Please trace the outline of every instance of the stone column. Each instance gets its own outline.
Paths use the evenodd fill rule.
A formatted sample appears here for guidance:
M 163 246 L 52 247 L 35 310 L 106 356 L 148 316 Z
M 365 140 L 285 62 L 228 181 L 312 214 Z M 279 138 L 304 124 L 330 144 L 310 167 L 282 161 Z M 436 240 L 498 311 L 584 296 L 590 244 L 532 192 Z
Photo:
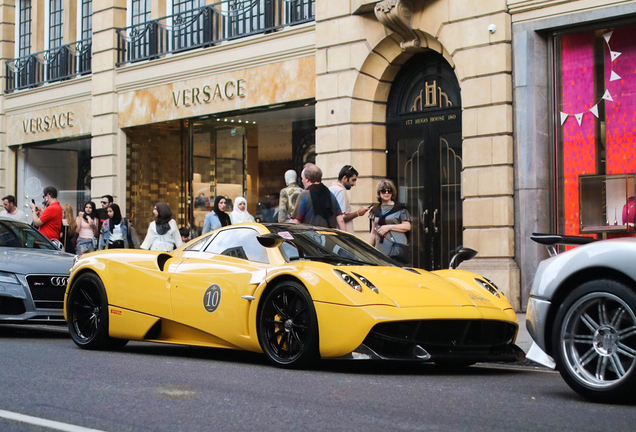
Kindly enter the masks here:
M 7 178 L 7 169 L 10 158 L 7 149 L 6 134 L 7 126 L 4 105 L 5 107 L 6 72 L 5 61 L 14 58 L 15 46 L 14 42 L 15 26 L 15 0 L 4 0 L 0 2 L 0 26 L 3 30 L 0 36 L 0 59 L 2 67 L 0 69 L 0 79 L 2 83 L 0 87 L 1 92 L 0 97 L 0 197 L 10 194 L 14 194 L 13 187 L 14 182 Z
M 92 72 L 92 124 L 91 163 L 92 181 L 91 185 L 93 198 L 98 198 L 105 194 L 113 195 L 116 203 L 120 205 L 121 209 L 125 214 L 126 196 L 125 167 L 126 161 L 126 144 L 125 135 L 118 126 L 118 100 L 115 85 L 117 54 L 117 36 L 116 29 L 125 27 L 126 19 L 126 0 L 106 0 L 93 3 Z
M 371 15 L 362 16 L 354 15 L 349 1 L 316 0 L 316 138 L 317 164 L 323 171 L 323 182 L 328 186 L 336 179 L 341 168 L 348 163 L 359 172 L 357 186 L 350 190 L 351 205 L 353 209 L 376 202 L 375 189 L 378 180 L 386 175 L 386 149 L 384 120 L 385 116 L 385 102 L 377 102 L 374 88 L 380 84 L 377 77 L 368 77 L 368 84 L 357 90 L 361 70 L 374 45 L 385 35 L 383 26 Z M 356 233 L 364 239 L 368 239 L 369 221 L 365 216 L 353 219 Z M 385 83 L 380 87 L 388 93 L 389 85 Z
M 439 33 L 440 40 L 452 54 L 462 91 L 463 121 L 463 163 L 464 169 L 462 178 L 464 235 L 464 246 L 472 248 L 479 252 L 476 258 L 461 265 L 465 269 L 475 271 L 493 280 L 504 292 L 517 311 L 520 307 L 520 292 L 519 269 L 515 261 L 514 225 L 514 187 L 512 70 L 511 21 L 505 0 L 485 0 L 478 2 L 463 2 L 459 0 L 449 0 L 448 22 L 444 24 Z

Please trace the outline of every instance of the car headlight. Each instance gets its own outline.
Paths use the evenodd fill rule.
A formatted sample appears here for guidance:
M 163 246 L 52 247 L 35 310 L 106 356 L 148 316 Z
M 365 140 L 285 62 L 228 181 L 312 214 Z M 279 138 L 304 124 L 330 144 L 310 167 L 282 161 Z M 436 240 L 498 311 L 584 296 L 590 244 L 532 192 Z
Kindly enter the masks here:
M 356 277 L 370 289 L 376 293 L 379 294 L 379 290 L 378 289 L 373 283 L 363 276 L 359 274 L 355 273 L 353 273 Z
M 489 279 L 485 277 L 482 278 L 489 283 L 492 287 L 494 287 L 501 296 L 505 297 L 505 295 L 494 282 Z
M 496 296 L 497 297 L 501 297 L 499 292 L 493 285 L 486 281 L 479 278 L 475 278 L 474 280 L 481 286 L 492 294 Z
M 7 272 L 1 272 L 0 270 L 0 283 L 20 284 L 15 274 Z
M 353 277 L 347 273 L 343 271 L 335 269 L 334 268 L 334 272 L 345 282 L 352 288 L 357 291 L 362 292 L 362 288 L 359 282 Z

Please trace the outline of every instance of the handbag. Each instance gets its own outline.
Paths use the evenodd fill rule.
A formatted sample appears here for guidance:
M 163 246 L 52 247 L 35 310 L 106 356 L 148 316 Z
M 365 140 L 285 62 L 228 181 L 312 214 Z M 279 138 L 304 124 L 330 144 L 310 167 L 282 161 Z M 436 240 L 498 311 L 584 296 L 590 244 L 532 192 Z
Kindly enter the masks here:
M 389 257 L 401 263 L 406 264 L 410 262 L 410 248 L 408 245 L 397 242 L 392 235 L 391 231 L 389 231 L 390 240 L 392 243 L 389 253 Z

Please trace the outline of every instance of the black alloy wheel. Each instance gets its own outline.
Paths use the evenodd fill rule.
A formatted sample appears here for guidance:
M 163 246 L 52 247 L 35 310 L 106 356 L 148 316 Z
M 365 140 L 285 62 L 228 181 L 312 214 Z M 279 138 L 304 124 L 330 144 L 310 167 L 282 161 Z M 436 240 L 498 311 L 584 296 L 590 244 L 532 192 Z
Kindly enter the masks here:
M 306 289 L 298 283 L 291 281 L 285 281 L 278 284 L 265 295 L 259 316 L 259 341 L 263 350 L 271 362 L 278 366 L 293 368 L 308 366 L 315 362 L 319 357 L 318 342 L 318 328 L 316 315 L 312 300 Z
M 69 332 L 74 342 L 80 347 L 86 349 L 102 349 L 122 347 L 129 341 L 111 338 L 108 334 L 108 303 L 105 289 L 102 282 L 98 276 L 92 273 L 85 273 L 73 282 L 69 290 L 69 295 L 67 307 L 67 315 Z
M 561 374 L 570 387 L 586 398 L 601 402 L 624 401 L 635 397 L 636 383 L 636 293 L 621 283 L 610 280 L 595 280 L 587 282 L 574 290 L 564 301 L 558 311 L 552 331 L 552 344 L 554 359 Z

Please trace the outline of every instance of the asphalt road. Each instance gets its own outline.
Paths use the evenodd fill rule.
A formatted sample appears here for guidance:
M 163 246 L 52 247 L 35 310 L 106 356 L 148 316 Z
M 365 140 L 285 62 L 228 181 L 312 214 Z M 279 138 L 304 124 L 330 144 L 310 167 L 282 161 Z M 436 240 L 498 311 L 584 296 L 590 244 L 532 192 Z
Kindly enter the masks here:
M 433 365 L 359 362 L 323 362 L 314 370 L 283 370 L 270 366 L 262 356 L 243 352 L 139 343 L 132 343 L 120 352 L 97 352 L 78 349 L 62 329 L 18 328 L 0 325 L 0 432 L 67 430 L 81 432 L 75 426 L 103 431 L 275 431 L 298 430 L 396 431 L 403 430 L 444 431 L 572 431 L 633 430 L 636 424 L 636 405 L 604 405 L 587 402 L 570 390 L 557 373 L 539 367 L 480 364 L 458 373 L 444 372 Z M 61 422 L 54 427 L 33 425 L 32 418 Z M 18 413 L 29 417 L 19 421 L 7 419 L 7 413 Z

